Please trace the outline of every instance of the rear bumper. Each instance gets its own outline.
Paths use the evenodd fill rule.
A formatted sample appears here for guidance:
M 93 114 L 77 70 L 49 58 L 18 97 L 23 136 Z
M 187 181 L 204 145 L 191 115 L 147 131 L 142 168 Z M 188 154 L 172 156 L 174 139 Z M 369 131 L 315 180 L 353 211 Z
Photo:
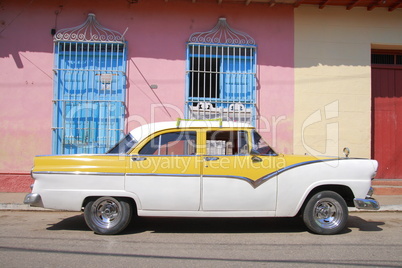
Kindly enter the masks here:
M 31 193 L 26 195 L 24 200 L 24 204 L 29 204 L 30 206 L 37 207 L 43 207 L 43 205 L 42 200 L 40 195 L 36 193 Z
M 377 201 L 373 198 L 369 198 L 363 199 L 359 198 L 355 198 L 354 200 L 354 204 L 356 208 L 360 209 L 371 210 L 378 210 L 380 209 L 380 205 L 378 201 Z

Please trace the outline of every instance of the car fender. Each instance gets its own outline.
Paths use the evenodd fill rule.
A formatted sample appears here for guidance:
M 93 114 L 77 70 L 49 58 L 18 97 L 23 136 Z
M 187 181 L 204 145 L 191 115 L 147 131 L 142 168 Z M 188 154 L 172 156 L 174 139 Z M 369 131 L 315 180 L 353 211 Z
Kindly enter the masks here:
M 355 198 L 364 198 L 371 186 L 371 178 L 375 175 L 377 164 L 375 160 L 359 159 L 338 159 L 336 160 L 326 160 L 300 164 L 292 168 L 283 169 L 278 171 L 278 194 L 277 201 L 276 216 L 280 216 L 287 217 L 296 215 L 302 206 L 311 191 L 319 187 L 334 185 L 343 186 L 350 188 Z

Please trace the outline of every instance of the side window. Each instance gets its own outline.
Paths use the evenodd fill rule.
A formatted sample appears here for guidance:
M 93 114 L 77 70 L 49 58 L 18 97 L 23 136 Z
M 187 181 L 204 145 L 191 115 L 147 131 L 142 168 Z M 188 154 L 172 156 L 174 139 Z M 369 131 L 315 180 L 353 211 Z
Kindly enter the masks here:
M 186 131 L 182 132 L 178 132 L 174 132 L 162 134 L 154 138 L 147 143 L 139 152 L 139 154 L 144 155 L 196 155 L 196 131 Z
M 206 143 L 207 147 L 207 155 L 243 155 L 249 153 L 247 135 L 247 131 L 207 131 L 207 139 Z
M 252 134 L 253 141 L 252 139 L 253 146 L 252 144 L 253 148 L 251 149 L 257 153 L 263 155 L 277 155 L 273 149 L 268 145 L 256 131 L 253 131 L 253 136 Z

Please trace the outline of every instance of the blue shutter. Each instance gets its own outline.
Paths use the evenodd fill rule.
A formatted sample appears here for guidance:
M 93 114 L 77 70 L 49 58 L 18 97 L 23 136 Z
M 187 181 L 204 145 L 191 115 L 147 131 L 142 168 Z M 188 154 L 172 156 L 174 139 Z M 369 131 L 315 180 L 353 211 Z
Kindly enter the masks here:
M 222 94 L 222 100 L 229 102 L 234 102 L 251 103 L 255 102 L 253 91 L 254 91 L 254 75 L 252 61 L 251 59 L 233 58 L 227 58 L 222 61 L 222 86 L 221 90 Z

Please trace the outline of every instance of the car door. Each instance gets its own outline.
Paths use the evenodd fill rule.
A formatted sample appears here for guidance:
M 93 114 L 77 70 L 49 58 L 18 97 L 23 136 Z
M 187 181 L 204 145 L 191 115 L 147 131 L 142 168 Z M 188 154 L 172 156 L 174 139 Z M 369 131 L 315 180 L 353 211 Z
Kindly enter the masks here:
M 207 211 L 275 211 L 276 204 L 277 178 L 276 174 L 277 170 L 277 157 L 276 153 L 252 155 L 250 154 L 253 138 L 252 129 L 240 130 L 225 130 L 217 129 L 204 132 L 206 144 L 206 152 L 202 159 L 203 163 L 202 176 L 202 210 Z
M 199 210 L 200 204 L 200 157 L 197 153 L 197 132 L 192 130 L 170 130 L 154 135 L 146 142 L 141 144 L 136 148 L 128 161 L 126 179 L 126 190 L 134 193 L 139 197 L 141 209 L 146 210 L 179 211 L 195 211 Z

